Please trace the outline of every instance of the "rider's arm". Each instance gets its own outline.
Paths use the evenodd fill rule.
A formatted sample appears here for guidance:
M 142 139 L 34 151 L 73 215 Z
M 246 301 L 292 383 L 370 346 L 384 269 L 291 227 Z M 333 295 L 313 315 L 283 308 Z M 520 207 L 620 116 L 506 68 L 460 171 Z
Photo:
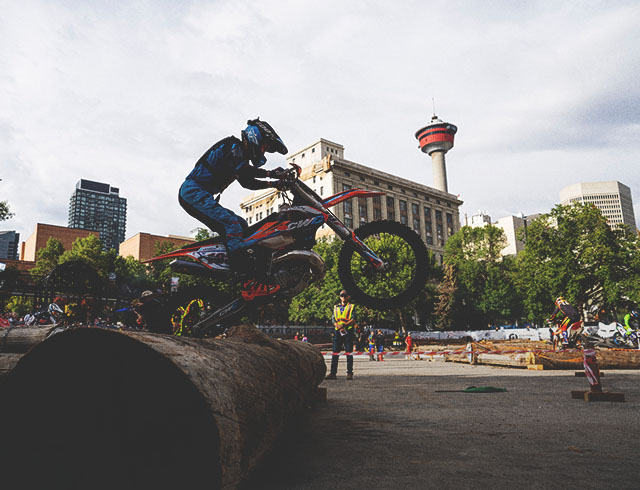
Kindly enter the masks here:
M 242 165 L 236 169 L 238 182 L 245 188 L 252 190 L 256 190 L 268 188 L 272 186 L 270 182 L 259 180 L 257 178 L 267 178 L 271 175 L 269 171 L 255 167 L 247 162 L 243 165 Z

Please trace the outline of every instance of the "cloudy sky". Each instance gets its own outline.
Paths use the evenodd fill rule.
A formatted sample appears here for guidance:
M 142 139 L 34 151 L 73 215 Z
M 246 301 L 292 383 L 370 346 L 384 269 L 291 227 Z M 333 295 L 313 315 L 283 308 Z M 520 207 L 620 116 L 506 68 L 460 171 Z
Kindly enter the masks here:
M 640 4 L 636 1 L 412 1 L 177 1 L 64 1 L 0 0 L 0 200 L 8 200 L 15 217 L 0 225 L 0 229 L 16 229 L 25 241 L 39 222 L 67 226 L 69 199 L 80 177 L 112 184 L 128 201 L 127 238 L 138 232 L 188 235 L 197 225 L 177 204 L 177 190 L 199 156 L 219 138 L 239 133 L 247 119 L 258 115 L 274 126 L 293 152 L 322 137 L 345 145 L 345 158 L 432 186 L 431 161 L 419 151 L 413 134 L 431 119 L 433 97 L 439 117 L 458 126 L 456 145 L 447 155 L 449 191 L 463 199 L 462 216 L 484 210 L 495 219 L 512 214 L 546 212 L 558 202 L 560 188 L 579 182 L 617 180 L 632 188 L 636 218 L 640 215 Z M 236 211 L 244 190 L 231 186 L 221 201 Z M 270 158 L 270 166 L 284 163 L 281 155 Z

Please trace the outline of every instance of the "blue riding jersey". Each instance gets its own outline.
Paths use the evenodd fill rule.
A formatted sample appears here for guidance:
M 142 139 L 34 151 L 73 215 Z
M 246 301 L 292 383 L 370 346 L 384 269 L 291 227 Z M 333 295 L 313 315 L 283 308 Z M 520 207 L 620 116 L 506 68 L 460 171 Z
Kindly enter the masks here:
M 253 166 L 242 146 L 241 142 L 238 138 L 231 136 L 218 142 L 208 149 L 196 163 L 194 168 L 185 179 L 197 183 L 200 187 L 213 195 L 221 193 L 236 179 L 243 187 L 253 190 L 263 189 L 270 186 L 267 182 L 258 180 L 255 178 L 267 178 L 267 171 Z

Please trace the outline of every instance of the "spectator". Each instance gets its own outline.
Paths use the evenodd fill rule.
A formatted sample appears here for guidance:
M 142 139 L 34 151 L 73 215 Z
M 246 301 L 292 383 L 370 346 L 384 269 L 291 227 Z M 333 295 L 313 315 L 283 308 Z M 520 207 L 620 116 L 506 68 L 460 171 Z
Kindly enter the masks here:
M 330 380 L 335 380 L 337 376 L 338 363 L 340 352 L 344 349 L 347 360 L 347 380 L 353 380 L 353 355 L 354 332 L 356 323 L 354 313 L 354 305 L 349 302 L 349 296 L 344 289 L 339 293 L 340 303 L 334 306 L 333 320 L 334 328 L 332 334 L 333 354 L 331 362 L 330 372 L 325 379 Z
M 377 357 L 379 362 L 380 361 L 384 361 L 384 345 L 385 339 L 384 335 L 380 329 L 378 329 L 375 336 L 375 341 L 376 349 L 378 353 Z

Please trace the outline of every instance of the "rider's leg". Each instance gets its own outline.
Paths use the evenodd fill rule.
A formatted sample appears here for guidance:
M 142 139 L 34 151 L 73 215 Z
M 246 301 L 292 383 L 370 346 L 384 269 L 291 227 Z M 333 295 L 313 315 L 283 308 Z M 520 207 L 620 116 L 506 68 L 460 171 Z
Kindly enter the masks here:
M 563 345 L 569 344 L 568 343 L 568 336 L 567 329 L 570 322 L 570 318 L 565 318 L 562 322 L 560 328 L 561 328 L 562 340 Z
M 209 193 L 190 181 L 186 181 L 180 188 L 179 197 L 179 203 L 189 214 L 200 221 L 212 230 L 220 234 L 224 239 L 228 254 L 228 259 L 231 266 L 236 272 L 249 272 L 250 261 L 247 260 L 246 250 L 242 248 L 245 231 L 248 227 L 246 221 L 229 210 L 221 206 L 215 198 Z

